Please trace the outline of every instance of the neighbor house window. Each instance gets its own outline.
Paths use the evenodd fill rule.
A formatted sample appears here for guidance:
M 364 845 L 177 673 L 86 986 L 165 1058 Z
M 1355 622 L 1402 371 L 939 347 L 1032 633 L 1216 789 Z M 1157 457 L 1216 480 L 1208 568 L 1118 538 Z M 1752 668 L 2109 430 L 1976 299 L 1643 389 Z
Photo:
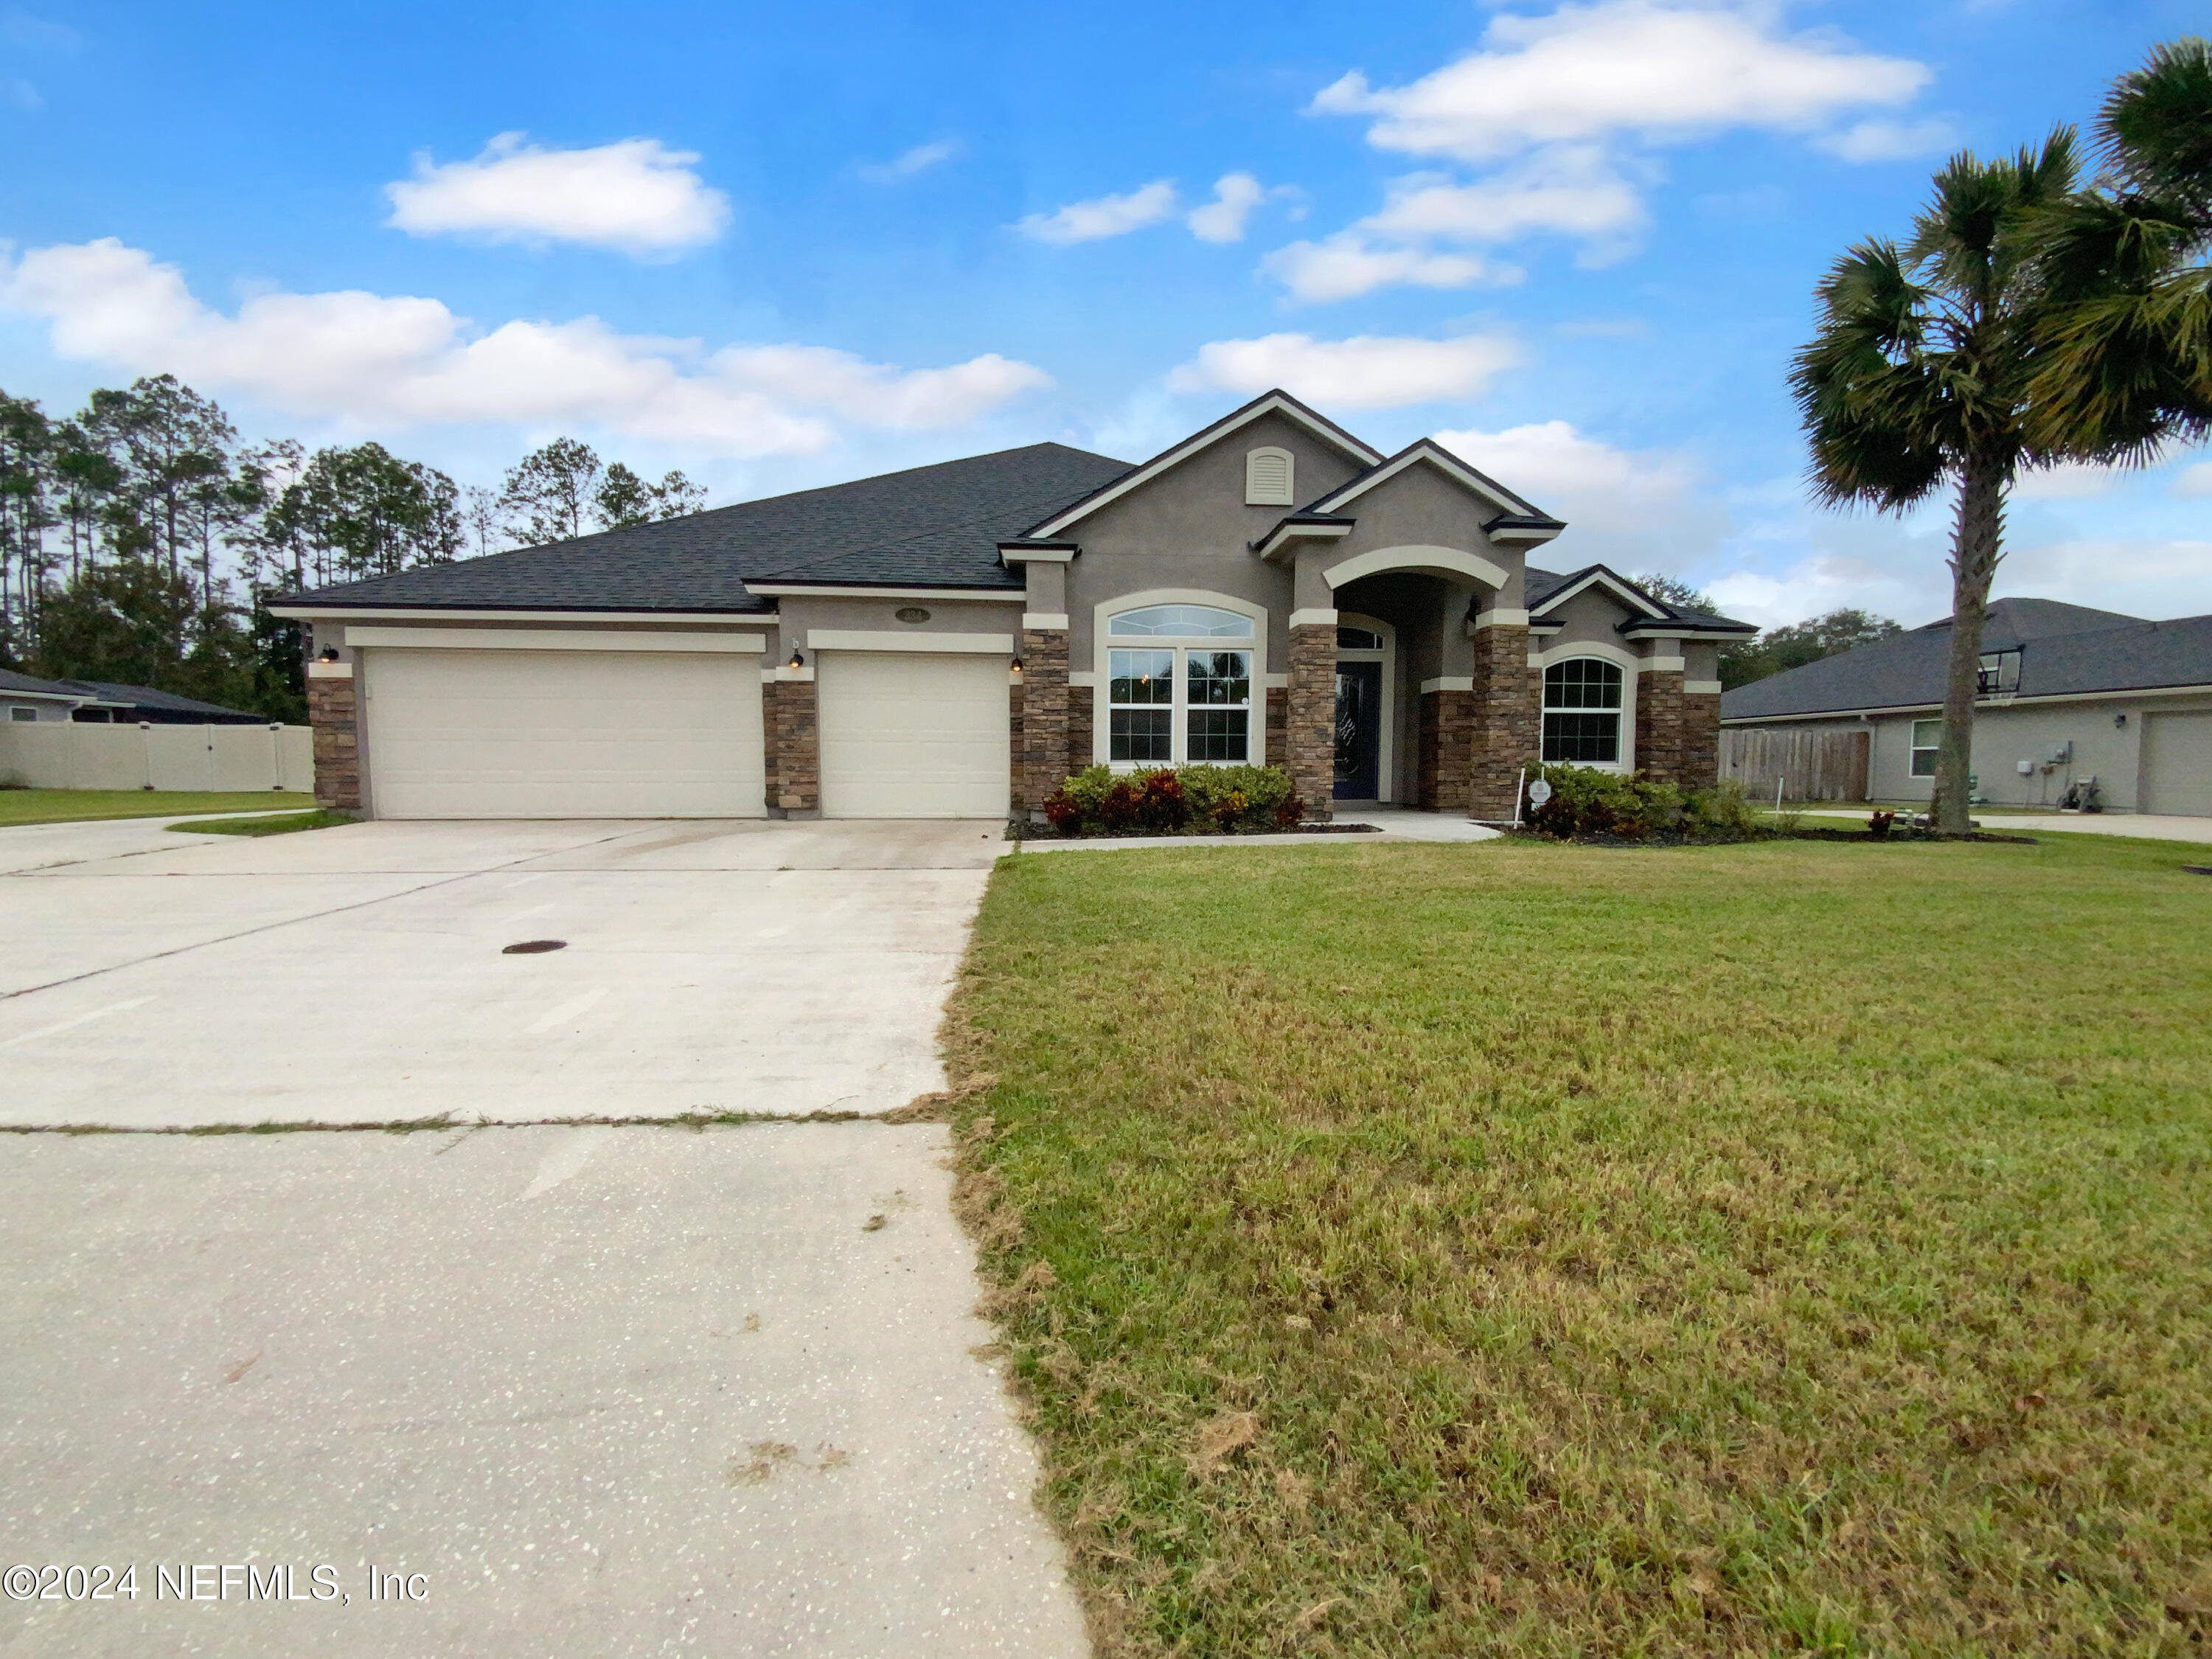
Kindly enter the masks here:
M 1942 720 L 1921 720 L 1913 722 L 1911 758 L 1911 775 L 1917 777 L 1932 777 L 1936 775 L 1942 726 Z
M 1612 766 L 1620 763 L 1620 730 L 1623 678 L 1620 666 L 1597 658 L 1575 658 L 1551 665 L 1545 670 L 1541 758 L 1547 762 Z
M 2017 649 L 1984 653 L 1980 656 L 1978 675 L 1977 694 L 1982 696 L 2015 692 L 2019 686 L 2021 653 Z
M 36 720 L 37 715 L 35 709 L 21 706 L 10 707 L 9 714 L 10 721 L 25 722 Z
M 1125 612 L 1109 619 L 1108 639 L 1157 641 L 1142 647 L 1115 645 L 1108 652 L 1108 747 L 1109 761 L 1153 765 L 1188 763 L 1243 763 L 1250 758 L 1254 650 L 1212 642 L 1255 638 L 1253 619 L 1226 610 L 1195 605 L 1162 605 Z

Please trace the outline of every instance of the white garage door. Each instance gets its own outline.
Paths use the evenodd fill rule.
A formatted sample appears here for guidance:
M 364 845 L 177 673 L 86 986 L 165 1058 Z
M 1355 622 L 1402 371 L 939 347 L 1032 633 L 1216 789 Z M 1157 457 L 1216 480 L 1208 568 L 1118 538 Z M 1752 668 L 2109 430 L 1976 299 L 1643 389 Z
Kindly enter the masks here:
M 1003 655 L 824 651 L 817 658 L 822 804 L 826 817 L 1005 817 L 1010 801 L 1010 694 L 1007 659 Z
M 2142 811 L 2159 813 L 2212 815 L 2212 712 L 2158 714 L 2147 717 L 2141 758 Z
M 745 653 L 380 648 L 364 653 L 369 786 L 378 816 L 397 818 L 764 817 L 765 811 L 759 659 Z

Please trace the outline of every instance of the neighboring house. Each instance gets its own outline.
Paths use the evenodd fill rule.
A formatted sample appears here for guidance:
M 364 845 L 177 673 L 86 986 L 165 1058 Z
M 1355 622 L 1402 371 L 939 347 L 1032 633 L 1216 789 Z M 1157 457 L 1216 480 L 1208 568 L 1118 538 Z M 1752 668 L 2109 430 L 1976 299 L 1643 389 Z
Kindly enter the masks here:
M 389 817 L 653 816 L 995 817 L 1037 810 L 1064 776 L 1089 764 L 1282 763 L 1317 814 L 1335 800 L 1393 801 L 1491 819 L 1511 815 L 1520 769 L 1537 753 L 1696 782 L 1714 777 L 1719 735 L 1717 640 L 1753 633 L 1750 625 L 1667 606 L 1600 565 L 1559 576 L 1525 563 L 1565 526 L 1429 440 L 1387 457 L 1280 392 L 1267 394 L 1140 466 L 1047 443 L 279 599 L 270 609 L 310 624 L 308 692 L 322 800 Z
M 2094 777 L 2107 810 L 2212 815 L 2212 616 L 2157 622 L 2041 599 L 2009 598 L 1990 605 L 1985 630 L 1972 752 L 1978 797 L 1998 805 L 2054 805 L 2074 781 Z M 1869 734 L 1869 793 L 1874 799 L 1923 801 L 1931 796 L 1950 641 L 1949 618 L 1728 691 L 1721 702 L 1724 726 L 1735 730 L 1864 731 Z
M 65 678 L 50 680 L 0 668 L 0 716 L 12 722 L 59 721 L 173 724 L 266 724 L 266 717 L 141 686 Z

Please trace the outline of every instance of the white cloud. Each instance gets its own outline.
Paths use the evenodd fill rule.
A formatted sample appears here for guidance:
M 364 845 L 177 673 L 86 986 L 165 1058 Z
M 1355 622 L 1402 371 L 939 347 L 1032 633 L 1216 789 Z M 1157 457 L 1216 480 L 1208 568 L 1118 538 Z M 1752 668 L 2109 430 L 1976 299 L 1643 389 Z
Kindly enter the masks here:
M 658 140 L 638 137 L 587 149 L 553 150 L 526 143 L 522 133 L 509 132 L 495 137 L 475 161 L 434 164 L 427 154 L 416 156 L 415 178 L 387 185 L 392 225 L 414 234 L 470 234 L 497 241 L 570 241 L 614 248 L 640 255 L 661 253 L 712 242 L 730 218 L 727 198 L 705 185 L 692 169 L 699 155 L 665 149 Z
M 1514 342 L 1498 335 L 1468 335 L 1439 341 L 1415 337 L 1360 336 L 1338 341 L 1319 341 L 1302 333 L 1279 333 L 1255 339 L 1218 341 L 1202 345 L 1194 360 L 1171 371 L 1168 383 L 1175 391 L 1224 391 L 1249 395 L 1279 386 L 1325 409 L 1387 408 L 1480 395 L 1495 375 L 1521 361 Z
M 2112 537 L 2069 539 L 2011 550 L 1998 568 L 1997 592 L 2044 597 L 2146 617 L 2160 618 L 2212 613 L 2212 540 L 2145 537 Z
M 1814 131 L 1850 108 L 1906 103 L 1929 82 L 1931 72 L 1920 63 L 1855 52 L 1828 34 L 1779 35 L 1766 9 L 1662 5 L 1649 0 L 1609 0 L 1605 4 L 1565 5 L 1545 17 L 1502 14 L 1492 19 L 1481 49 L 1404 87 L 1376 88 L 1357 70 L 1324 88 L 1311 102 L 1315 112 L 1373 116 L 1368 142 L 1386 149 L 1482 161 L 1553 143 L 1588 142 L 1625 132 L 1651 143 L 1679 141 L 1735 125 Z
M 1217 181 L 1215 200 L 1193 210 L 1185 220 L 1192 234 L 1202 240 L 1220 245 L 1243 240 L 1250 213 L 1272 196 L 1286 193 L 1282 188 L 1269 192 L 1252 173 L 1241 172 L 1226 174 Z
M 2197 463 L 2185 469 L 2177 477 L 2172 487 L 2173 494 L 2185 497 L 2212 496 L 2212 461 Z
M 2123 470 L 2089 463 L 2068 461 L 2049 467 L 2019 472 L 2010 494 L 2013 501 L 2036 501 L 2096 498 L 2108 495 L 2118 485 Z
M 1860 163 L 1922 158 L 1942 154 L 1958 145 L 1960 135 L 1953 121 L 1937 116 L 1910 123 L 1879 118 L 1863 120 L 1838 132 L 1815 138 L 1817 147 L 1847 161 Z
M 557 322 L 518 319 L 481 331 L 434 299 L 349 292 L 256 295 L 228 316 L 201 303 L 178 270 L 114 239 L 33 249 L 12 264 L 0 258 L 0 307 L 46 320 L 56 355 L 140 374 L 170 372 L 210 390 L 241 392 L 285 412 L 355 426 L 494 422 L 537 428 L 568 423 L 729 456 L 812 453 L 836 441 L 839 422 L 897 431 L 958 427 L 1051 379 L 1037 368 L 991 353 L 948 368 L 909 372 L 825 347 L 735 345 L 708 352 L 696 342 L 618 333 L 592 316 Z
M 1613 237 L 1641 228 L 1645 213 L 1637 190 L 1591 148 L 1562 148 L 1546 152 L 1529 165 L 1467 185 L 1436 173 L 1413 174 L 1391 183 L 1383 209 L 1358 223 L 1361 229 L 1403 241 L 1440 240 L 1464 243 L 1492 243 L 1513 240 L 1536 232 L 1553 232 L 1586 238 Z
M 1775 576 L 1748 570 L 1733 572 L 1706 583 L 1704 589 L 1726 615 L 1766 628 L 1788 626 L 1847 607 L 1860 608 L 1916 626 L 1948 612 L 1944 592 L 1932 580 L 1888 570 L 1869 560 L 1836 554 L 1817 554 L 1799 561 Z
M 1390 284 L 1457 289 L 1484 281 L 1507 283 L 1518 280 L 1519 271 L 1510 267 L 1494 267 L 1480 257 L 1455 253 L 1443 253 L 1417 247 L 1378 246 L 1354 230 L 1339 233 L 1319 242 L 1301 240 L 1269 253 L 1261 261 L 1261 270 L 1282 282 L 1294 298 L 1311 304 L 1349 299 Z
M 948 139 L 915 146 L 887 163 L 861 165 L 858 169 L 860 177 L 868 183 L 884 185 L 898 183 L 961 155 L 963 147 L 959 141 Z
M 1545 554 L 1561 569 L 1601 561 L 1626 574 L 1655 568 L 1677 572 L 1710 556 L 1730 530 L 1727 510 L 1710 495 L 1703 470 L 1686 456 L 1664 450 L 1629 451 L 1589 437 L 1565 421 L 1556 420 L 1492 431 L 1437 431 L 1435 441 L 1478 469 L 1567 522 L 1569 528 Z
M 1174 181 L 1160 179 L 1127 193 L 1067 204 L 1050 214 L 1032 214 L 1021 220 L 1014 228 L 1027 237 L 1060 246 L 1125 234 L 1169 218 L 1178 205 Z

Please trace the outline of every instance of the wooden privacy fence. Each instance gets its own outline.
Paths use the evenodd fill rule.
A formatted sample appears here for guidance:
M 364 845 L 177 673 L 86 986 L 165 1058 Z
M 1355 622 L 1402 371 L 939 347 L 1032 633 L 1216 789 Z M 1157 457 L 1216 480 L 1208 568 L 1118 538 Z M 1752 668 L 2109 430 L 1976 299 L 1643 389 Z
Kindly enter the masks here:
M 118 724 L 64 721 L 32 721 L 0 724 L 0 782 L 34 787 L 230 792 L 313 789 L 312 731 L 307 726 Z
M 1778 780 L 1785 799 L 1808 801 L 1862 801 L 1868 799 L 1871 735 L 1866 731 L 1724 728 L 1722 733 L 1720 775 L 1740 781 L 1751 798 L 1772 801 Z

